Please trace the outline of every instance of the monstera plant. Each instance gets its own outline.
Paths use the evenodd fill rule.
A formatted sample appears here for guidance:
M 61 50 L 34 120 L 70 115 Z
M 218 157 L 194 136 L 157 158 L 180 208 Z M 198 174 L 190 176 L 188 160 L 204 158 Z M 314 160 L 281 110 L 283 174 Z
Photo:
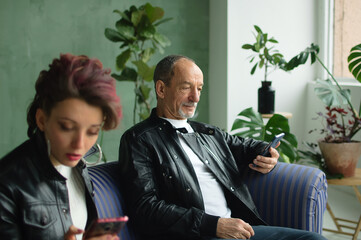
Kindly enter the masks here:
M 120 74 L 113 73 L 112 76 L 119 81 L 129 81 L 134 82 L 134 87 L 135 95 L 133 113 L 133 124 L 148 117 L 150 113 L 151 107 L 152 94 L 154 94 L 152 80 L 155 67 L 148 64 L 149 61 L 154 54 L 158 52 L 163 54 L 165 47 L 170 45 L 170 41 L 168 38 L 157 31 L 157 27 L 161 24 L 170 20 L 171 18 L 163 19 L 164 11 L 161 7 L 153 7 L 149 2 L 138 7 L 132 6 L 127 10 L 123 11 L 119 10 L 113 10 L 121 17 L 115 24 L 115 29 L 105 28 L 105 35 L 110 41 L 120 43 L 120 52 L 116 59 L 116 67 Z
M 298 143 L 296 137 L 290 132 L 290 128 L 288 123 L 288 119 L 283 116 L 279 114 L 274 114 L 265 125 L 260 113 L 254 111 L 252 108 L 247 108 L 238 114 L 232 126 L 231 134 L 247 138 L 251 138 L 259 140 L 267 141 L 267 142 L 271 141 L 274 136 L 283 132 L 285 135 L 281 141 L 281 145 L 277 149 L 280 154 L 279 160 L 285 162 L 295 162 L 298 158 L 298 153 L 297 149 Z

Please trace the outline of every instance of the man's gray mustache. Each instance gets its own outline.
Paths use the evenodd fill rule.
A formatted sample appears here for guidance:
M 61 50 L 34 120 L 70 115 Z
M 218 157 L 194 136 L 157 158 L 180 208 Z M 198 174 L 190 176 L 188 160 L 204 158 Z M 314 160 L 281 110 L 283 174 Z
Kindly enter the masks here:
M 197 103 L 193 102 L 189 103 L 183 103 L 182 105 L 190 107 L 196 107 L 197 105 Z

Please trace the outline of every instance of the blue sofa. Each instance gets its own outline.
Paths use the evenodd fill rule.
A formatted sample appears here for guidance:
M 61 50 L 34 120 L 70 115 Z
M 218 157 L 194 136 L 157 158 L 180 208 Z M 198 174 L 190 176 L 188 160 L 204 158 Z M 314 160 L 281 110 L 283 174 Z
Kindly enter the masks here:
M 271 225 L 289 227 L 322 233 L 323 216 L 326 208 L 327 196 L 327 183 L 325 174 L 318 169 L 311 167 L 301 165 L 279 162 L 273 170 L 268 174 L 264 175 L 254 171 L 247 169 L 243 172 L 244 180 L 248 186 L 252 196 L 260 214 L 266 222 Z M 96 206 L 97 206 L 99 217 L 103 218 L 108 217 L 116 217 L 124 215 L 123 202 L 122 196 L 117 187 L 121 183 L 119 179 L 118 162 L 110 162 L 97 165 L 89 168 L 89 172 L 94 184 Z M 135 239 L 135 235 L 131 228 L 127 225 L 120 233 L 122 240 Z

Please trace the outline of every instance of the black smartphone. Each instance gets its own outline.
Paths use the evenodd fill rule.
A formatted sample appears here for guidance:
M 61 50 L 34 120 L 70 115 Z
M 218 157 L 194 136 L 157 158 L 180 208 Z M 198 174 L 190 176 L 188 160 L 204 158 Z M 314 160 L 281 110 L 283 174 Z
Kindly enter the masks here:
M 260 155 L 268 157 L 270 156 L 269 149 L 270 147 L 275 148 L 277 145 L 281 140 L 284 136 L 285 135 L 284 133 L 280 133 L 280 134 L 274 136 L 274 137 L 270 143 L 266 146 L 262 154 Z
M 125 217 L 109 218 L 95 219 L 87 229 L 84 234 L 84 239 L 88 238 L 102 235 L 107 234 L 118 234 L 120 231 L 124 226 L 128 220 L 128 216 L 123 216 Z
M 260 155 L 268 157 L 270 156 L 269 149 L 270 147 L 275 148 L 277 145 L 281 140 L 284 136 L 285 135 L 284 133 L 280 133 L 280 134 L 274 136 L 274 137 L 269 144 L 265 147 L 263 151 Z M 257 167 L 257 165 L 255 164 L 252 165 L 255 167 Z

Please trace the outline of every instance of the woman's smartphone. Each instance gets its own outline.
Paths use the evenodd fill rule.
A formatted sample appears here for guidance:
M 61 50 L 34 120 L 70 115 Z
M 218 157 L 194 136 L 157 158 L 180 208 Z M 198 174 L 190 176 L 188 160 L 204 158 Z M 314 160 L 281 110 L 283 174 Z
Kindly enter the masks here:
M 128 219 L 127 215 L 123 217 L 113 218 L 109 218 L 95 219 L 91 224 L 84 234 L 84 239 L 97 236 L 108 234 L 118 234 L 120 231 L 124 226 L 128 220 Z

